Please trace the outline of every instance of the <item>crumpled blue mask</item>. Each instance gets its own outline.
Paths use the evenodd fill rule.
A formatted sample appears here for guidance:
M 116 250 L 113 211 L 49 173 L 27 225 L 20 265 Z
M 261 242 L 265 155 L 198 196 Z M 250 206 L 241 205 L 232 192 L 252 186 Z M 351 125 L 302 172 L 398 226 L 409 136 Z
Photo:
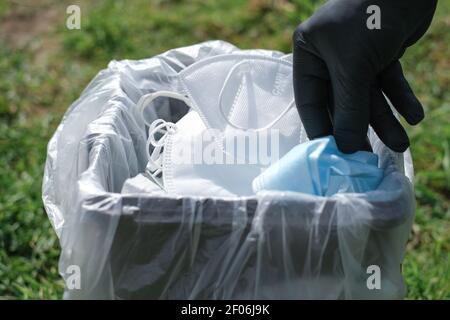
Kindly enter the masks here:
M 360 151 L 353 154 L 344 154 L 338 150 L 334 137 L 328 136 L 301 144 L 295 147 L 282 158 L 253 180 L 253 191 L 267 190 L 290 191 L 306 193 L 321 196 L 330 196 L 337 193 L 347 193 L 351 192 L 362 193 L 376 189 L 383 178 L 383 170 L 378 167 L 378 156 L 370 152 Z

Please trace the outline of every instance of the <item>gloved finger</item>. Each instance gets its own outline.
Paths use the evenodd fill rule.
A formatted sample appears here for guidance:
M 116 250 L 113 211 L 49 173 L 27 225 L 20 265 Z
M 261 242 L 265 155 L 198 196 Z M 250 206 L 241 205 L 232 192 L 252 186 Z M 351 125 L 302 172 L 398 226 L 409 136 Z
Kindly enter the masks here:
M 333 119 L 334 135 L 338 148 L 345 153 L 351 153 L 365 149 L 366 138 L 369 122 L 369 117 L 370 87 L 371 79 L 366 77 L 370 73 L 362 65 L 361 68 L 353 68 L 345 73 L 341 71 L 337 70 L 330 72 L 331 76 L 332 89 L 334 98 L 334 115 Z
M 395 152 L 404 152 L 409 146 L 409 139 L 405 130 L 403 127 L 394 115 L 388 103 L 381 90 L 378 86 L 372 86 L 371 91 L 370 118 L 370 124 L 383 143 Z
M 387 68 L 380 73 L 379 77 L 381 88 L 396 109 L 405 119 L 409 124 L 414 125 L 423 120 L 424 116 L 424 111 L 421 104 L 414 94 L 410 86 L 404 76 L 400 62 L 397 60 L 389 65 Z
M 333 131 L 328 106 L 328 102 L 330 87 L 328 77 L 328 71 L 325 64 L 321 59 L 294 43 L 293 64 L 294 90 L 296 105 L 309 139 L 331 135 Z
M 332 94 L 329 94 L 329 100 L 328 105 L 329 105 L 332 122 L 333 122 L 334 116 L 334 108 L 333 106 L 335 105 L 334 100 L 334 98 Z M 366 136 L 365 142 L 362 148 L 361 147 L 361 151 L 373 152 L 373 150 L 369 140 L 368 136 Z M 331 86 L 330 89 L 331 91 Z

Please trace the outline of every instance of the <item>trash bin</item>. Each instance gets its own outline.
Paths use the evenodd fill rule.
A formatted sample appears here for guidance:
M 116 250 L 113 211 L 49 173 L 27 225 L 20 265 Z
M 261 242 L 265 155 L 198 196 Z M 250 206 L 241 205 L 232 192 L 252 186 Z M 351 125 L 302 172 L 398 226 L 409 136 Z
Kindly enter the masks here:
M 328 299 L 396 299 L 405 297 L 406 289 L 401 272 L 401 265 L 414 216 L 413 169 L 410 153 L 398 154 L 387 148 L 370 129 L 369 139 L 385 173 L 383 181 L 376 190 L 362 194 L 337 194 L 330 197 L 321 197 L 298 193 L 280 192 L 263 192 L 253 196 L 222 199 L 197 197 L 180 197 L 158 193 L 120 194 L 124 182 L 144 171 L 147 164 L 145 125 L 134 107 L 142 95 L 161 90 L 178 90 L 173 80 L 179 72 L 191 64 L 211 56 L 242 51 L 227 42 L 212 41 L 188 47 L 172 50 L 150 59 L 115 61 L 97 75 L 69 109 L 49 143 L 43 185 L 43 200 L 47 213 L 60 240 L 61 252 L 59 271 L 67 283 L 64 298 L 71 299 Z M 176 121 L 187 111 L 178 101 L 167 98 L 158 100 L 153 117 Z M 289 55 L 273 51 L 252 49 L 252 53 L 290 59 Z

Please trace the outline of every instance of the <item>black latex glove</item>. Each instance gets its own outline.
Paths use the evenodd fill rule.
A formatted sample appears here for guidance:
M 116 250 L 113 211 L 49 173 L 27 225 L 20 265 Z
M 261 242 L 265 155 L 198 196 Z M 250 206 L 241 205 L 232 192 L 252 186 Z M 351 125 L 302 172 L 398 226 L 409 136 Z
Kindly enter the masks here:
M 417 124 L 424 118 L 424 112 L 422 106 L 413 93 L 403 74 L 399 59 L 407 48 L 420 39 L 429 27 L 437 5 L 437 0 L 330 0 L 311 17 L 297 28 L 293 36 L 294 56 L 294 88 L 296 103 L 303 123 L 310 139 L 334 134 L 339 149 L 347 154 L 366 148 L 366 138 L 369 123 L 384 143 L 394 151 L 403 152 L 409 147 L 409 140 L 403 127 L 392 113 L 382 91 L 386 95 L 400 114 L 411 124 Z M 366 12 L 369 5 L 377 5 L 381 10 L 381 29 L 370 30 L 367 26 L 367 20 L 371 15 Z

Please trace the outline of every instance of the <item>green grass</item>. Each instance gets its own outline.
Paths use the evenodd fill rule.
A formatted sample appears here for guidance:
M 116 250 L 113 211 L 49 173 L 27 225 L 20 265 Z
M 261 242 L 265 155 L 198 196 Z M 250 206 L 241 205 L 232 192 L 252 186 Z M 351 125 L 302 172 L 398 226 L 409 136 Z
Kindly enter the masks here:
M 76 98 L 92 77 L 112 59 L 138 59 L 151 56 L 172 48 L 191 44 L 210 39 L 224 39 L 244 48 L 263 47 L 289 52 L 291 33 L 297 24 L 311 14 L 322 1 L 304 0 L 285 1 L 255 0 L 236 0 L 184 1 L 180 0 L 130 1 L 111 0 L 95 1 L 69 1 L 82 5 L 82 31 L 64 29 L 65 7 L 61 3 L 52 8 L 60 13 L 58 18 L 48 21 L 52 26 L 52 31 L 32 37 L 25 46 L 18 48 L 2 34 L 2 21 L 12 15 L 25 10 L 28 16 L 39 15 L 49 8 L 48 1 L 30 1 L 35 8 L 22 7 L 15 2 L 2 1 L 0 7 L 0 123 L 0 298 L 61 298 L 63 285 L 57 270 L 59 247 L 57 239 L 45 214 L 40 196 L 46 145 L 66 109 Z M 407 127 L 412 143 L 412 151 L 416 168 L 416 193 L 418 205 L 416 220 L 403 267 L 409 290 L 408 299 L 450 299 L 450 187 L 450 48 L 450 6 L 448 1 L 440 1 L 437 15 L 429 32 L 417 45 L 410 49 L 402 60 L 408 78 L 426 108 L 426 119 L 418 127 Z

